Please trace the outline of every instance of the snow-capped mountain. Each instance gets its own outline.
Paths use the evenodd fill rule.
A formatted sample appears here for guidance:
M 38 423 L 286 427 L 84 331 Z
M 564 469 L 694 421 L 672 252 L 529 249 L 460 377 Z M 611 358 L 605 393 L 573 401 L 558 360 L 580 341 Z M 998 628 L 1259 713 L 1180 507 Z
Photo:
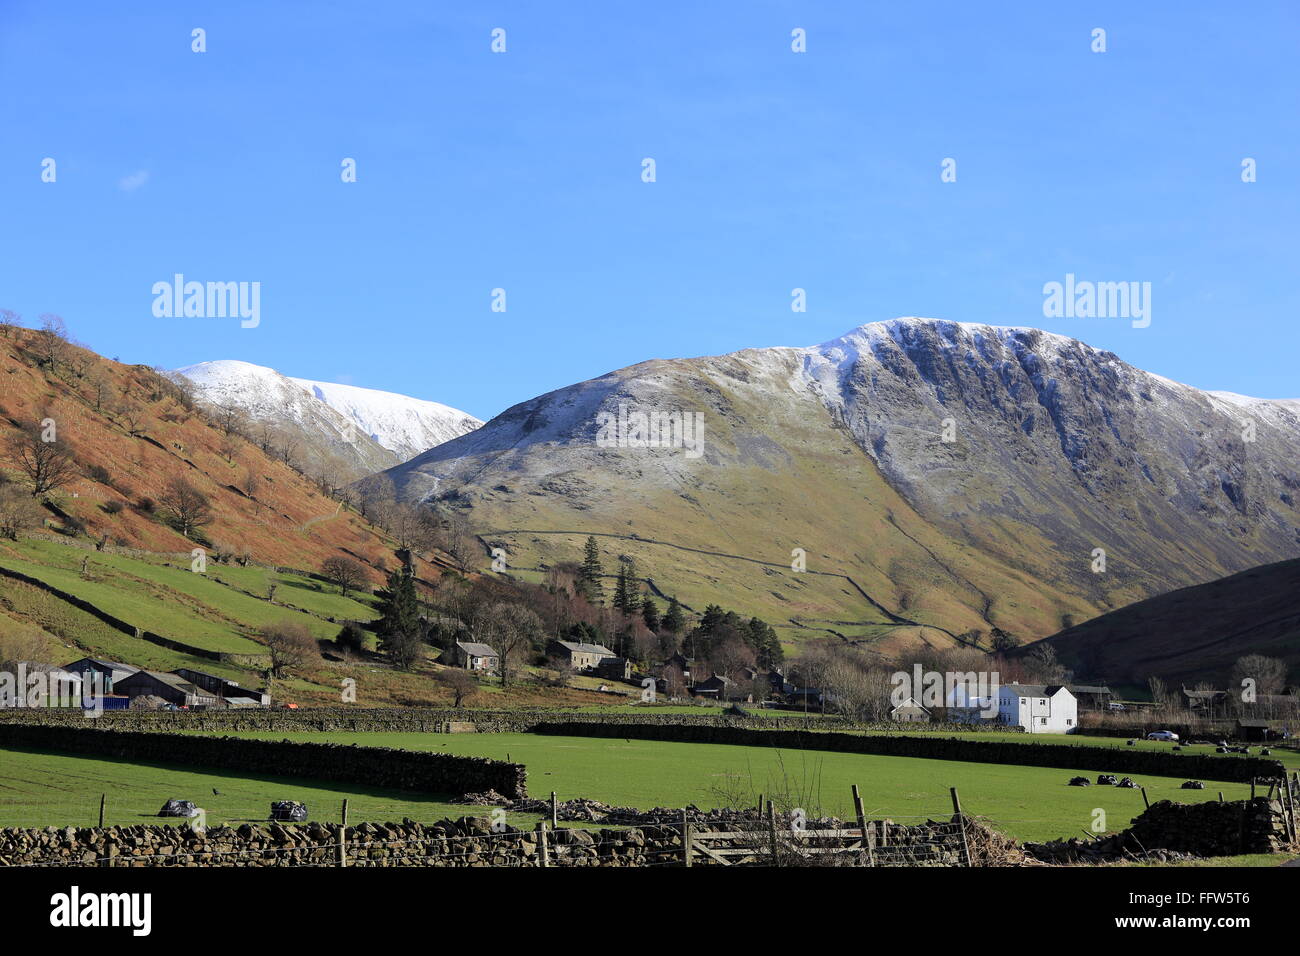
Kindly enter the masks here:
M 996 629 L 1029 640 L 1143 597 L 1300 554 L 1300 402 L 1226 396 L 1175 383 L 1069 337 L 1028 329 L 906 318 L 867 324 L 821 346 L 750 349 L 715 357 L 648 361 L 534 398 L 388 472 L 402 495 L 461 510 L 522 568 L 578 560 L 586 533 L 603 533 L 602 548 L 633 555 L 661 591 L 698 608 L 714 602 L 785 623 L 784 637 L 817 632 L 871 643 L 990 640 Z M 676 440 L 646 444 L 635 426 L 637 412 L 686 416 L 704 425 L 698 455 Z M 809 573 L 790 573 L 794 551 L 804 554 Z M 615 422 L 632 423 L 621 444 Z
M 381 446 L 395 453 L 403 461 L 477 428 L 483 424 L 481 420 L 446 405 L 390 392 L 347 385 L 289 378 L 317 398 L 352 421 Z
M 199 363 L 175 371 L 193 383 L 198 398 L 213 407 L 238 409 L 254 423 L 295 436 L 311 454 L 333 456 L 356 466 L 364 475 L 390 467 L 479 426 L 482 422 L 449 406 L 388 392 L 293 378 L 268 368 L 232 359 Z

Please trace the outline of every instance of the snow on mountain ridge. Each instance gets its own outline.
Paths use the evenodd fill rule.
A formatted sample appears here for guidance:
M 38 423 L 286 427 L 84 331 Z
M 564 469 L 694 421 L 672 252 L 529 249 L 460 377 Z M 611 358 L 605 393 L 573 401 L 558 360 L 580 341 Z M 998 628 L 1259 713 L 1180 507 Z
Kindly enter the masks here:
M 385 391 L 335 383 L 329 383 L 290 377 L 290 380 L 353 421 L 382 446 L 408 460 L 428 449 L 479 427 L 483 422 L 464 412 L 443 404 Z
M 278 420 L 346 436 L 353 425 L 373 441 L 403 461 L 483 424 L 472 416 L 443 404 L 384 391 L 290 377 L 270 368 L 236 360 L 212 360 L 176 370 L 195 384 L 204 399 L 212 403 L 242 408 L 257 420 Z

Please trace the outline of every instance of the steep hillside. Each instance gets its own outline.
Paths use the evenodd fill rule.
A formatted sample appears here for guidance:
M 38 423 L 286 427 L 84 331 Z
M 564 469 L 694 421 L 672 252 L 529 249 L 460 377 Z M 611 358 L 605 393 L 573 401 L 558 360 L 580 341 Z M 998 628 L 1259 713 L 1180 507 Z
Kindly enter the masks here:
M 645 362 L 535 398 L 389 472 L 403 496 L 461 511 L 509 552 L 516 570 L 578 556 L 583 535 L 600 533 L 608 554 L 633 554 L 660 590 L 698 607 L 715 600 L 784 623 L 783 638 L 817 632 L 873 642 L 884 652 L 901 642 L 988 639 L 994 628 L 1035 639 L 1133 600 L 1300 553 L 1300 417 L 1295 403 L 1233 400 L 1170 382 L 1077 341 L 1035 330 L 902 319 L 870 324 L 819 347 L 751 349 L 718 357 Z M 700 415 L 704 442 L 698 457 L 679 447 L 602 447 L 602 417 L 621 410 Z M 790 569 L 796 547 L 807 552 L 807 572 Z M 1106 553 L 1105 573 L 1094 573 L 1095 548 Z M 1254 442 L 1242 442 L 1247 423 L 1253 423 Z
M 68 480 L 55 491 L 45 515 L 49 528 L 110 547 L 139 549 L 152 552 L 187 553 L 199 543 L 214 551 L 270 564 L 315 570 L 332 553 L 350 553 L 374 568 L 394 562 L 392 544 L 356 514 L 254 442 L 226 432 L 194 407 L 184 392 L 147 367 L 121 364 L 65 343 L 53 365 L 43 358 L 47 351 L 40 332 L 12 328 L 0 341 L 0 469 L 16 482 L 28 481 L 12 445 L 20 431 L 51 422 L 57 447 L 71 452 L 74 468 Z M 211 520 L 186 538 L 163 515 L 168 483 L 177 477 L 188 482 L 210 501 Z
M 1257 654 L 1284 659 L 1294 675 L 1300 672 L 1300 559 L 1260 566 L 1225 578 L 1167 593 L 1121 608 L 1047 638 L 1063 662 L 1081 672 L 1119 683 L 1144 682 L 1149 675 L 1160 676 L 1175 687 L 1204 680 L 1223 686 L 1234 662 L 1243 655 Z

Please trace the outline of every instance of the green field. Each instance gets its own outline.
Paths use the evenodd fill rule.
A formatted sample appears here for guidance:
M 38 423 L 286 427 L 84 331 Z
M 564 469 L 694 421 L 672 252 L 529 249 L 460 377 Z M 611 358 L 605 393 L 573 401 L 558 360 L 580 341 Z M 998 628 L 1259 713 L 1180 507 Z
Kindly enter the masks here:
M 554 789 L 562 800 L 585 796 L 613 804 L 647 808 L 656 807 L 754 805 L 760 792 L 790 800 L 810 812 L 852 816 L 851 785 L 858 784 L 869 814 L 899 820 L 951 814 L 949 787 L 958 787 L 965 811 L 989 819 L 997 828 L 1017 838 L 1038 840 L 1078 834 L 1091 824 L 1094 807 L 1106 810 L 1108 830 L 1123 829 L 1143 808 L 1141 792 L 1108 787 L 1072 788 L 1065 784 L 1075 771 L 1021 766 L 722 745 L 523 734 L 269 733 L 240 734 L 265 739 L 307 740 L 437 751 L 512 760 L 527 765 L 530 794 L 544 796 Z M 1181 791 L 1182 778 L 1136 777 L 1151 798 L 1191 801 L 1216 798 L 1220 789 L 1228 800 L 1249 796 L 1249 785 L 1209 782 L 1204 792 Z M 1094 779 L 1097 772 L 1077 771 Z
M 949 787 L 958 787 L 965 810 L 1019 840 L 1037 840 L 1079 835 L 1090 827 L 1095 809 L 1105 810 L 1108 830 L 1123 829 L 1143 808 L 1141 792 L 1107 787 L 1073 788 L 1066 785 L 1074 770 L 722 745 L 523 734 L 315 733 L 267 732 L 242 736 L 392 747 L 509 759 L 527 765 L 530 794 L 543 798 L 553 789 L 561 799 L 584 797 L 638 808 L 753 806 L 761 792 L 814 814 L 852 818 L 851 784 L 859 785 L 869 816 L 905 822 L 951 814 Z M 144 823 L 170 797 L 191 799 L 208 811 L 209 823 L 265 819 L 271 799 L 300 799 L 308 803 L 314 819 L 336 820 L 343 797 L 349 798 L 351 821 L 411 818 L 425 822 L 482 811 L 448 803 L 451 795 L 422 795 L 343 784 L 266 776 L 232 776 L 225 772 L 20 751 L 0 751 L 0 825 L 92 825 L 97 818 L 100 793 L 109 794 L 109 823 Z M 1206 791 L 1180 791 L 1181 779 L 1141 776 L 1151 800 L 1191 801 L 1249 796 L 1249 785 L 1207 781 Z M 532 826 L 533 816 L 511 815 L 514 825 Z M 1094 779 L 1097 772 L 1077 771 Z
M 6 545 L 0 552 L 0 565 L 16 570 L 84 599 L 128 623 L 206 650 L 262 656 L 267 649 L 248 636 L 286 618 L 303 622 L 318 639 L 333 639 L 340 626 L 326 618 L 368 620 L 376 616 L 372 595 L 340 595 L 335 587 L 303 575 L 208 562 L 204 574 L 191 572 L 187 559 L 164 556 L 139 557 L 90 551 L 36 538 Z M 276 584 L 275 603 L 266 600 L 267 584 Z M 83 559 L 88 573 L 82 574 Z
M 964 731 L 956 735 L 963 739 L 1019 743 L 1037 743 L 1064 746 L 1080 746 L 1172 752 L 1173 745 L 1169 742 L 1136 740 L 1132 748 L 1128 746 L 1125 738 L 1051 734 L 1025 734 L 991 731 Z M 1267 759 L 1280 761 L 1288 771 L 1300 771 L 1300 752 L 1273 746 Z M 1217 754 L 1214 746 L 1195 746 L 1183 745 L 1180 753 L 1213 756 L 1219 759 L 1241 759 L 1241 754 Z M 929 734 L 908 729 L 904 734 L 881 731 L 863 731 L 866 735 L 955 736 L 952 731 L 937 730 Z M 1260 745 L 1251 745 L 1251 757 L 1260 757 Z
M 145 764 L 32 751 L 0 749 L 0 826 L 97 826 L 101 794 L 107 794 L 106 819 L 107 825 L 180 822 L 154 816 L 168 798 L 189 799 L 206 810 L 208 825 L 267 820 L 272 799 L 295 799 L 307 803 L 313 821 L 339 821 L 343 799 L 349 799 L 349 821 L 397 821 L 407 817 L 425 822 L 474 813 L 476 809 L 449 804 L 450 795 L 423 795 L 402 791 L 269 776 L 230 776 L 225 772 L 171 765 Z M 533 817 L 519 813 L 511 816 L 513 825 L 532 825 Z

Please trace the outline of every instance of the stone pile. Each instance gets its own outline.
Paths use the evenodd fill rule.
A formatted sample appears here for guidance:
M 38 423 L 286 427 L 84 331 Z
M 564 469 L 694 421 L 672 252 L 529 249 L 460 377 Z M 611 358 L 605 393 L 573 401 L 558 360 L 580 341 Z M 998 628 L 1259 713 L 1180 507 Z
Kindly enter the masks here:
M 1186 804 L 1160 800 L 1133 820 L 1130 829 L 1096 840 L 1074 839 L 1025 844 L 1025 850 L 1033 859 L 1052 864 L 1108 862 L 1125 859 L 1144 859 L 1166 862 L 1179 859 L 1280 852 L 1288 848 L 1287 828 L 1282 802 L 1261 797 L 1251 800 Z

